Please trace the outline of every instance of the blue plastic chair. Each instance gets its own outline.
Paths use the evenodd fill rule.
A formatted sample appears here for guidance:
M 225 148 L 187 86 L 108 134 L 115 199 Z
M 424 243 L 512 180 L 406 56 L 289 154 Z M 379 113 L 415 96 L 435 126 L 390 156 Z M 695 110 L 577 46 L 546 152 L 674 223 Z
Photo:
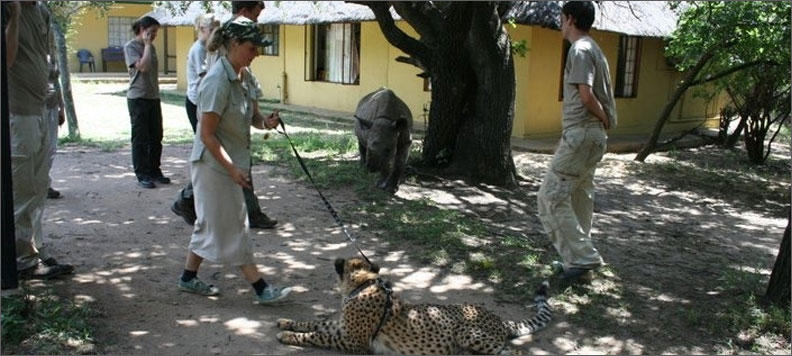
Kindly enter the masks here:
M 83 70 L 83 64 L 88 63 L 90 72 L 95 72 L 95 61 L 93 56 L 89 50 L 85 49 L 81 49 L 77 51 L 77 56 L 79 60 L 80 64 L 80 72 L 84 71 Z

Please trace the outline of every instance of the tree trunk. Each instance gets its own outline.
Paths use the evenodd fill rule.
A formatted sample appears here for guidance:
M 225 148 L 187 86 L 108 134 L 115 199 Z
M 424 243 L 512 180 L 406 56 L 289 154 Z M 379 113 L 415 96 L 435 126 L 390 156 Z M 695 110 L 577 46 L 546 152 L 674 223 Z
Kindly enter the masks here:
M 790 250 L 792 247 L 790 243 L 790 235 L 791 221 L 788 213 L 788 222 L 774 266 L 765 296 L 765 300 L 778 306 L 783 307 L 789 306 L 792 297 L 790 284 L 792 276 L 790 271 L 792 268 L 792 264 L 790 258 Z
M 424 165 L 444 167 L 448 165 L 455 155 L 454 151 L 457 140 L 460 118 L 469 113 L 468 105 L 470 104 L 469 92 L 471 72 L 470 74 L 470 65 L 465 56 L 458 46 L 442 46 L 435 55 L 433 60 L 435 69 L 431 75 L 432 91 L 428 125 L 423 147 L 422 160 Z
M 745 129 L 746 125 L 746 118 L 740 116 L 740 120 L 737 127 L 733 133 L 729 136 L 724 145 L 724 148 L 730 149 L 734 148 L 737 142 L 743 133 Z
M 470 112 L 460 118 L 460 125 L 455 151 L 456 155 L 449 168 L 450 173 L 465 175 L 478 182 L 513 188 L 517 186 L 516 173 L 511 152 L 511 137 L 514 113 L 515 88 L 514 65 L 510 44 L 510 39 L 500 20 L 495 7 L 486 3 L 476 3 L 468 45 L 475 82 L 469 102 L 472 106 Z
M 448 10 L 448 19 L 443 22 L 443 30 L 439 33 L 435 33 L 437 40 L 427 45 L 431 50 L 431 103 L 427 128 L 423 146 L 422 159 L 425 166 L 446 167 L 458 156 L 455 151 L 461 122 L 463 117 L 470 115 L 472 102 L 473 74 L 466 46 L 467 34 L 470 30 L 469 9 L 461 9 L 471 5 L 461 3 L 452 5 L 456 7 L 455 11 Z
M 693 84 L 695 79 L 709 60 L 713 58 L 715 52 L 711 51 L 701 56 L 695 66 L 687 74 L 665 106 L 659 117 L 647 142 L 633 160 L 642 162 L 652 153 L 655 151 L 659 137 L 665 124 L 678 101 Z
M 73 139 L 80 139 L 80 133 L 73 98 L 68 60 L 67 42 L 63 31 L 61 25 L 53 21 L 51 27 L 53 31 L 55 43 L 58 54 L 58 62 L 60 70 L 61 88 L 65 106 L 69 137 Z
M 764 163 L 764 154 L 766 133 L 769 126 L 767 123 L 770 119 L 759 113 L 754 116 L 749 116 L 747 119 L 748 123 L 746 126 L 744 138 L 746 149 L 749 159 L 754 164 L 760 164 Z

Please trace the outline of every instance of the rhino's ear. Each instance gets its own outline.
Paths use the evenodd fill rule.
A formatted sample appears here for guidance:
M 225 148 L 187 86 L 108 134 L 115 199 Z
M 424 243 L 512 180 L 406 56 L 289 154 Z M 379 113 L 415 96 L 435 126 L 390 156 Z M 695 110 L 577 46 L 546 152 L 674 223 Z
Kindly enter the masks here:
M 338 275 L 341 276 L 343 275 L 344 269 L 345 260 L 341 258 L 337 258 L 335 261 L 335 269 Z
M 372 122 L 368 120 L 363 119 L 356 116 L 355 117 L 362 127 L 366 129 L 370 129 L 372 125 Z

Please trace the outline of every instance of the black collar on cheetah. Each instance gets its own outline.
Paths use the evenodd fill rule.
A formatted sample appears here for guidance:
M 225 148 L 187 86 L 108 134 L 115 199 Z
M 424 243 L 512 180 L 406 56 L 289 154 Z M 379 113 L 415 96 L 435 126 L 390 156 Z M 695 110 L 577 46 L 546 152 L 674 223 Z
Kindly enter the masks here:
M 383 312 L 379 322 L 371 337 L 372 343 L 376 338 L 381 329 L 390 317 L 391 309 L 393 304 L 392 299 L 392 290 L 390 282 L 385 281 L 381 278 L 376 278 L 365 282 L 353 290 L 348 296 L 348 300 L 356 298 L 359 293 L 372 285 L 376 285 L 384 291 L 386 295 L 386 300 Z
M 367 257 L 359 247 L 356 242 L 356 238 L 350 233 L 338 215 L 337 211 L 332 206 L 318 187 L 307 168 L 303 160 L 296 149 L 296 148 L 286 131 L 284 122 L 279 117 L 278 120 L 283 132 L 277 131 L 284 135 L 289 143 L 303 171 L 305 172 L 313 186 L 316 190 L 335 221 L 341 228 L 347 238 L 368 264 L 373 265 L 373 264 Z M 390 296 L 388 300 L 390 301 Z

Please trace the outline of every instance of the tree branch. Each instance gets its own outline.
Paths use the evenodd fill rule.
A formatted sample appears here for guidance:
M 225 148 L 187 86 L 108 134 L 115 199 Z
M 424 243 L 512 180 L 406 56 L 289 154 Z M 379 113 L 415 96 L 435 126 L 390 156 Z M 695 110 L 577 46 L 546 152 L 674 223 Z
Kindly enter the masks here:
M 772 144 L 787 120 L 789 119 L 789 110 L 787 110 L 779 116 L 783 119 L 779 122 L 779 123 L 776 131 L 771 138 L 768 143 L 767 147 L 767 151 L 764 157 L 763 161 L 766 161 L 770 154 L 772 149 Z
M 412 26 L 424 41 L 431 43 L 435 42 L 438 33 L 442 32 L 443 16 L 439 9 L 436 8 L 432 2 L 425 1 L 413 2 L 394 1 L 390 3 L 400 16 Z
M 696 80 L 690 83 L 690 86 L 695 86 L 703 84 L 714 81 L 739 71 L 753 66 L 760 65 L 774 65 L 772 66 L 779 65 L 772 61 L 761 60 L 763 61 L 757 61 L 745 63 L 735 67 L 729 69 L 717 74 L 707 76 L 704 78 Z
M 394 59 L 398 62 L 403 63 L 410 64 L 417 67 L 423 71 L 416 76 L 418 76 L 422 78 L 426 78 L 430 76 L 429 72 L 428 74 L 428 69 L 424 67 L 422 62 L 419 61 L 414 58 L 405 56 L 398 56 L 398 57 Z
M 408 35 L 396 26 L 393 17 L 391 16 L 389 3 L 385 2 L 365 1 L 347 1 L 350 3 L 354 3 L 368 6 L 374 13 L 381 30 L 387 41 L 422 64 L 421 68 L 428 68 L 430 64 L 430 57 L 428 48 L 423 43 Z

